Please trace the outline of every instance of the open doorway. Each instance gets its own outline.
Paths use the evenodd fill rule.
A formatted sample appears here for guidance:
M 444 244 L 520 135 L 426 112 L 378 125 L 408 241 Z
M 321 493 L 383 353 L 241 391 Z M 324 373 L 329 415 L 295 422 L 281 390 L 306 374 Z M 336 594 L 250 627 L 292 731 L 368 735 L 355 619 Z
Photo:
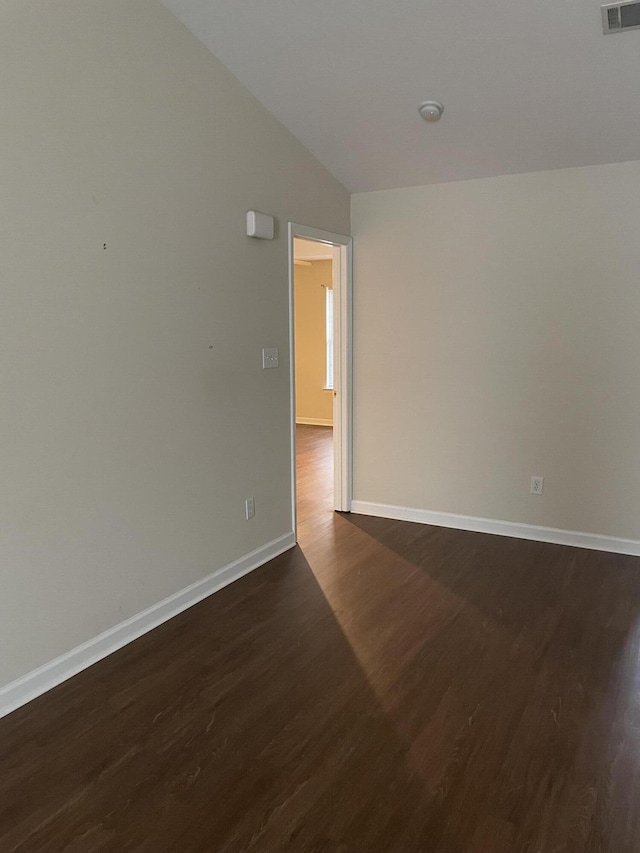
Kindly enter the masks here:
M 301 522 L 318 513 L 340 510 L 349 511 L 351 502 L 351 238 L 290 223 L 289 239 L 291 365 L 291 417 L 292 505 L 293 527 L 297 534 L 298 515 Z
M 296 476 L 297 523 L 300 532 L 319 515 L 330 513 L 333 509 L 334 476 L 333 471 L 334 329 L 334 318 L 333 246 L 296 237 L 294 241 L 294 301 Z

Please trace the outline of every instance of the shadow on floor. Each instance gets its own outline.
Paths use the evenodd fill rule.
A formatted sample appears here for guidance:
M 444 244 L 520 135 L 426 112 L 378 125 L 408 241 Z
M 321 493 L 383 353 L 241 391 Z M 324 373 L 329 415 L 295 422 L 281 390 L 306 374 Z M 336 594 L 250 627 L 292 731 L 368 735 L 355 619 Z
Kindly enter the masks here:
M 485 791 L 483 802 L 487 812 L 519 827 L 513 838 L 527 850 L 589 850 L 632 851 L 640 848 L 639 774 L 640 672 L 640 562 L 638 558 L 354 515 L 343 516 L 344 521 L 374 542 L 382 555 L 375 564 L 384 566 L 392 586 L 394 570 L 403 576 L 406 628 L 420 622 L 428 641 L 414 643 L 402 676 L 406 708 L 421 705 L 428 715 L 441 713 L 445 705 L 453 715 L 477 703 L 475 748 L 483 760 L 467 763 L 467 772 Z M 493 721 L 495 751 L 503 753 L 501 764 L 496 764 L 488 747 L 492 734 L 480 731 L 483 722 Z M 412 719 L 405 719 L 397 727 L 410 742 L 416 729 Z M 374 565 L 362 570 L 380 584 L 386 583 Z M 447 690 L 458 694 L 456 699 L 447 699 Z

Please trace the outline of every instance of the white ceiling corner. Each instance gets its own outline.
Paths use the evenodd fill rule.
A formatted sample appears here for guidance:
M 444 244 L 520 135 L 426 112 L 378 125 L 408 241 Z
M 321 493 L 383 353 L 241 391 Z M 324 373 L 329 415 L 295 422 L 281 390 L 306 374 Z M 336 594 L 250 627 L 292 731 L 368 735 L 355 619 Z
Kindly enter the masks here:
M 356 192 L 568 167 L 640 159 L 640 99 L 637 82 L 640 69 L 640 30 L 604 37 L 597 0 L 458 0 L 446 3 L 441 0 L 341 0 L 164 0 L 165 4 L 291 132 L 295 134 L 350 191 Z M 443 101 L 446 113 L 438 124 L 425 124 L 416 109 L 425 98 Z
M 331 260 L 333 256 L 331 247 L 325 244 L 296 237 L 294 239 L 294 259 L 308 261 Z

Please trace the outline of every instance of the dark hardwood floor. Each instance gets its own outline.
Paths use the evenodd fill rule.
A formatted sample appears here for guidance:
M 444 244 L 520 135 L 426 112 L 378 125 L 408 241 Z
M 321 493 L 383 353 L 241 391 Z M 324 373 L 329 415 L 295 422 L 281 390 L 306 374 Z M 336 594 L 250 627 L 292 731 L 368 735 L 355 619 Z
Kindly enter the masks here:
M 640 850 L 640 559 L 331 512 L 330 430 L 300 426 L 299 546 L 0 722 L 0 852 L 138 851 L 348 853 L 636 853 Z

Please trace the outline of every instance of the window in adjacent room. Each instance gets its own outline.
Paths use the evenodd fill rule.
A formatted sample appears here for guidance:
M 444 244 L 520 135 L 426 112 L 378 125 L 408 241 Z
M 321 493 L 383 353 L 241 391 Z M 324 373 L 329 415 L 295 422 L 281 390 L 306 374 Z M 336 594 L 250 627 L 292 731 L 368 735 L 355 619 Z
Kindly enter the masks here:
M 329 390 L 333 390 L 334 386 L 334 367 L 333 363 L 334 347 L 334 343 L 333 300 L 334 292 L 332 288 L 326 286 L 325 291 L 326 295 L 325 308 L 325 332 L 326 354 L 326 374 L 325 389 Z

